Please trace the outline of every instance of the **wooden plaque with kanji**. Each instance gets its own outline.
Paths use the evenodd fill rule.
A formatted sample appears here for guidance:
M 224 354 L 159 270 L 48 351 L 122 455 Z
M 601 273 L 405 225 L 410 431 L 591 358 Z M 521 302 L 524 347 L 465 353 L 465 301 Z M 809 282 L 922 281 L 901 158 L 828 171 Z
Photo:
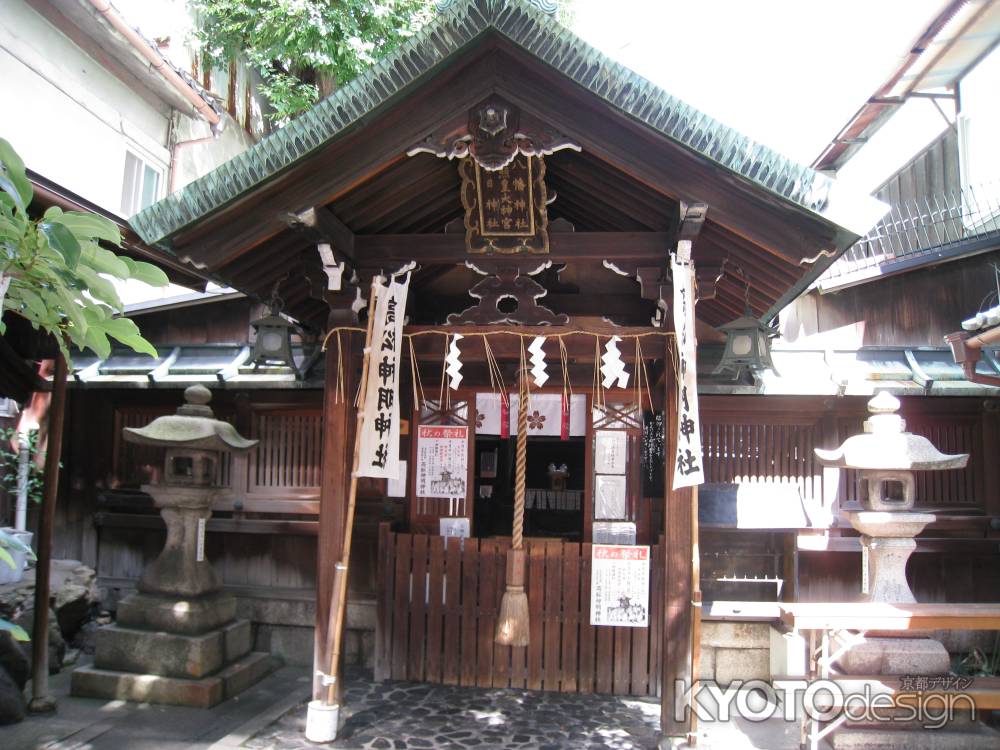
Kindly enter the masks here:
M 466 244 L 468 252 L 477 254 L 490 253 L 512 254 L 519 253 L 543 254 L 549 251 L 546 206 L 547 198 L 544 180 L 545 165 L 542 157 L 524 155 L 519 153 L 503 168 L 493 171 L 484 168 L 471 158 L 463 159 L 459 166 L 462 179 L 462 198 L 465 211 Z

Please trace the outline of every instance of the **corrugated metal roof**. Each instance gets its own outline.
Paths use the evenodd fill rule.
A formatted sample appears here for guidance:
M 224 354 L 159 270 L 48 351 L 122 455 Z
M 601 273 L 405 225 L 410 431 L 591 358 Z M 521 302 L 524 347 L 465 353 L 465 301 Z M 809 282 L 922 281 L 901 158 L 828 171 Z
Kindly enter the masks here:
M 146 242 L 163 244 L 171 235 L 248 192 L 332 140 L 378 108 L 412 87 L 415 83 L 485 33 L 495 31 L 565 75 L 624 114 L 784 200 L 801 207 L 857 234 L 864 234 L 884 211 L 884 205 L 868 196 L 846 193 L 832 180 L 769 149 L 687 105 L 601 53 L 526 0 L 455 0 L 419 33 L 385 59 L 274 134 L 204 176 L 134 216 L 129 222 Z

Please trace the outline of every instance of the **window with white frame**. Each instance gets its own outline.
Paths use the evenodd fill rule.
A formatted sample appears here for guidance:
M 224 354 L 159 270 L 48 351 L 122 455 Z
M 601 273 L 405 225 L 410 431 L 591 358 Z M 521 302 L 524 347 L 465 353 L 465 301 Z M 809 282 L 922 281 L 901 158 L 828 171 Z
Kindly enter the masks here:
M 122 190 L 121 211 L 123 216 L 129 217 L 152 204 L 159 198 L 163 173 L 162 170 L 131 151 L 126 151 L 125 167 Z

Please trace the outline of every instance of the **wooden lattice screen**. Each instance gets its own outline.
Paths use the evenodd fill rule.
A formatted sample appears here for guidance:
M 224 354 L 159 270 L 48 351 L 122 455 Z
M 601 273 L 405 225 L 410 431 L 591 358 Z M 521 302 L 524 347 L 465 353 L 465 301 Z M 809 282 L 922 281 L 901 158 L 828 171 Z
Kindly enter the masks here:
M 834 447 L 847 437 L 860 433 L 865 415 L 863 400 L 847 403 L 830 412 L 816 407 L 818 402 L 798 405 L 765 397 L 748 404 L 746 398 L 710 398 L 703 399 L 702 431 L 707 482 L 776 482 L 797 484 L 803 499 L 818 501 L 823 498 L 823 469 L 812 450 L 816 447 Z M 909 430 L 926 437 L 944 453 L 970 453 L 970 460 L 967 469 L 936 472 L 917 472 L 917 505 L 921 507 L 984 508 L 986 497 L 983 458 L 983 416 L 980 408 L 963 403 L 950 410 L 922 400 L 904 401 L 903 414 Z M 857 497 L 856 474 L 849 471 L 843 473 L 838 483 L 840 503 L 854 502 Z
M 322 460 L 322 417 L 318 410 L 282 408 L 256 411 L 252 414 L 251 437 L 260 441 L 256 450 L 249 453 L 247 490 L 248 494 L 260 496 L 285 495 L 289 489 L 319 491 Z
M 720 420 L 706 414 L 702 423 L 702 434 L 707 482 L 716 483 L 747 482 L 771 482 L 797 485 L 803 498 L 822 498 L 822 469 L 812 452 L 819 438 L 819 424 L 814 422 L 810 424 L 768 423 L 763 422 L 745 423 Z

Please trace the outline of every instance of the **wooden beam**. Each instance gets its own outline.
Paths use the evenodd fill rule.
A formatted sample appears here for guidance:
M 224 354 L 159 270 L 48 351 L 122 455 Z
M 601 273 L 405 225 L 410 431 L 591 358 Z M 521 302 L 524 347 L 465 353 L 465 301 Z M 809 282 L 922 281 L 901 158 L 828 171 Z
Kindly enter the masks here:
M 635 261 L 648 266 L 666 262 L 667 255 L 675 239 L 671 233 L 661 232 L 551 232 L 550 237 L 550 254 L 532 257 L 555 262 L 589 262 L 600 263 L 606 258 L 624 262 Z M 391 261 L 402 262 L 413 260 L 421 265 L 436 264 L 461 264 L 468 260 L 474 261 L 478 258 L 495 257 L 470 255 L 466 251 L 464 234 L 455 233 L 412 235 L 357 235 L 355 239 L 356 254 L 360 268 L 377 268 L 385 266 Z
M 330 243 L 339 260 L 346 260 L 351 267 L 356 267 L 354 247 L 355 243 L 355 233 L 341 221 L 330 208 L 323 206 L 316 206 L 300 213 L 286 215 L 289 226 L 302 232 L 317 241 Z
M 500 325 L 492 326 L 463 325 L 459 326 L 406 326 L 405 334 L 416 334 L 411 339 L 418 360 L 442 361 L 445 334 L 461 333 L 465 338 L 456 343 L 465 361 L 485 360 L 481 334 L 491 332 L 498 335 L 490 336 L 490 345 L 493 355 L 499 360 L 518 360 L 520 355 L 520 341 L 516 327 Z M 594 323 L 588 325 L 586 332 L 575 326 L 537 326 L 537 334 L 548 337 L 543 349 L 551 362 L 559 362 L 559 347 L 555 336 L 562 336 L 569 361 L 593 362 L 595 350 L 595 334 L 599 334 L 601 347 L 612 334 L 624 337 L 636 334 L 650 334 L 641 342 L 644 358 L 659 357 L 666 334 L 663 330 L 650 327 L 630 327 Z M 634 343 L 627 339 L 620 347 L 623 361 L 632 362 L 635 358 Z M 359 341 L 363 332 L 359 332 L 353 337 Z
M 591 294 L 572 294 L 550 293 L 538 299 L 539 304 L 551 309 L 554 313 L 564 313 L 570 315 L 599 315 L 612 318 L 617 322 L 627 319 L 626 324 L 640 325 L 650 321 L 654 306 L 649 300 L 644 300 L 637 294 L 604 294 L 596 296 Z M 438 295 L 431 292 L 426 292 L 420 296 L 417 310 L 411 309 L 411 314 L 418 311 L 423 320 L 443 320 L 446 313 L 460 312 L 465 309 L 476 305 L 478 301 L 470 296 Z

